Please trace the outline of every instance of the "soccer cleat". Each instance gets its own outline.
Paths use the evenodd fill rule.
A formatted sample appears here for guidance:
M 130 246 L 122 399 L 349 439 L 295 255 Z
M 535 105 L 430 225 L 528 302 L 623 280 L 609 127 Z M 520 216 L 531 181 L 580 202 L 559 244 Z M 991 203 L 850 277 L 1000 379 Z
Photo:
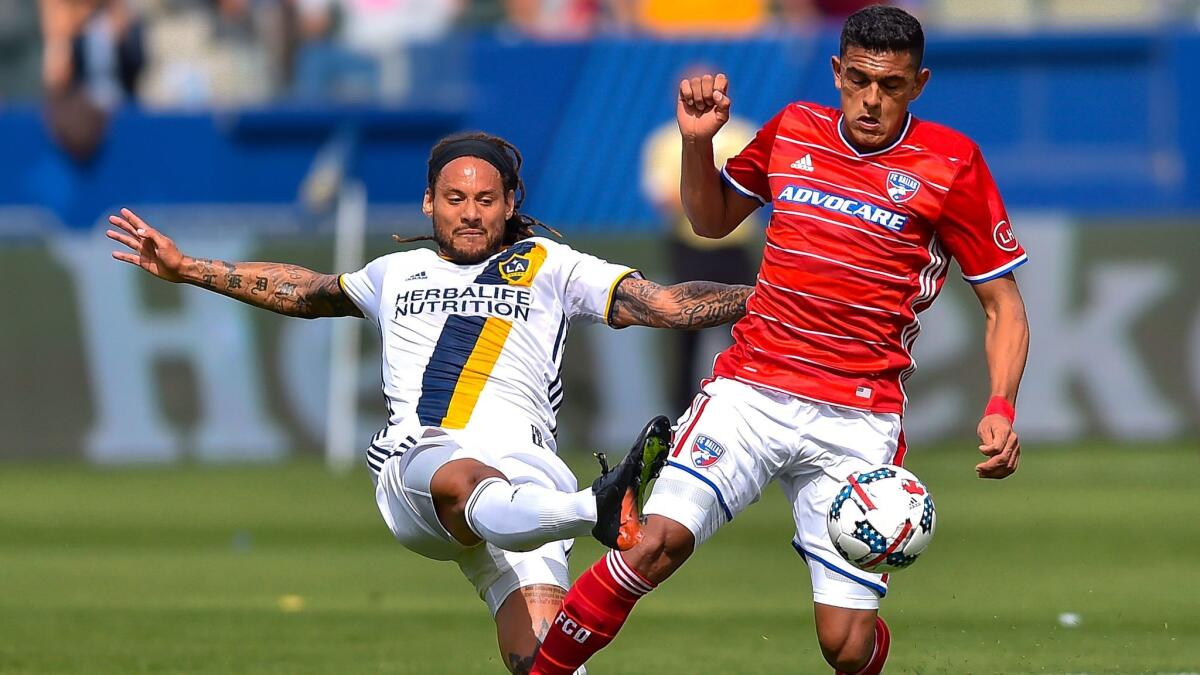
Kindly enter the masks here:
M 597 506 L 597 521 L 592 531 L 593 536 L 607 547 L 622 551 L 629 550 L 641 540 L 642 510 L 646 489 L 665 463 L 670 445 L 670 422 L 665 416 L 657 416 L 646 425 L 628 454 L 616 467 L 609 469 L 605 453 L 595 453 L 603 474 L 595 480 L 592 487 Z

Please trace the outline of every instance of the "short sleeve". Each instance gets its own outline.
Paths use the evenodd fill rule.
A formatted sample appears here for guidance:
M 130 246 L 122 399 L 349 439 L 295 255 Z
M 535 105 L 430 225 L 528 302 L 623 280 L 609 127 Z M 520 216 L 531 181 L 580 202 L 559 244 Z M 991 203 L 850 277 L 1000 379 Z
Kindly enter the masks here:
M 728 160 L 721 172 L 723 179 L 738 192 L 748 198 L 756 200 L 764 206 L 772 201 L 768 178 L 768 169 L 770 157 L 780 121 L 787 109 L 779 112 L 761 128 L 757 132 L 754 137 L 739 153 Z
M 564 305 L 570 319 L 580 319 L 591 322 L 609 323 L 612 302 L 612 297 L 618 282 L 631 275 L 641 276 L 638 271 L 627 266 L 610 263 L 602 259 L 562 246 L 562 254 L 567 258 L 564 262 L 567 275 L 565 287 Z
M 377 323 L 381 305 L 382 289 L 387 265 L 386 256 L 374 260 L 358 271 L 339 275 L 339 285 L 343 291 L 362 312 L 365 317 Z
M 952 185 L 943 205 L 941 216 L 935 229 L 939 237 L 961 268 L 964 279 L 973 284 L 981 283 L 1003 276 L 1028 260 L 1026 254 L 1018 242 L 997 187 L 980 152 L 976 147 L 967 163 L 960 171 Z

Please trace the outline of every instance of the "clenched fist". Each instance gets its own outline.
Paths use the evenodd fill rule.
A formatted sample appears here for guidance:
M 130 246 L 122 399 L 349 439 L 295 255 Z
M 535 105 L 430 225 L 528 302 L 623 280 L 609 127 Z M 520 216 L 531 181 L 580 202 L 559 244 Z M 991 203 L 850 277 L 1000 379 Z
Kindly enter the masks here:
M 711 140 L 722 126 L 729 120 L 731 103 L 728 93 L 728 78 L 723 74 L 719 73 L 714 76 L 709 74 L 681 80 L 677 105 L 677 121 L 682 135 L 685 141 L 704 141 Z

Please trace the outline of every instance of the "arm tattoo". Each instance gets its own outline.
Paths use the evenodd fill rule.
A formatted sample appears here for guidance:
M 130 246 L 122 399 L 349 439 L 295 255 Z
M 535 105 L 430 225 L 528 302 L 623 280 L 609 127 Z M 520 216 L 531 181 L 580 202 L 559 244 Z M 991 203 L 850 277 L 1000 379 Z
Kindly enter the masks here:
M 740 318 L 746 313 L 746 302 L 752 291 L 751 286 L 729 285 L 705 281 L 687 282 L 664 287 L 647 280 L 628 277 L 619 283 L 614 292 L 610 323 L 615 327 L 637 325 L 663 328 L 698 329 L 721 325 Z
M 247 262 L 232 263 L 216 260 L 195 258 L 184 261 L 183 276 L 186 281 L 254 306 L 290 316 L 305 318 L 344 316 L 362 316 L 361 312 L 343 292 L 338 282 L 338 275 L 320 274 L 299 266 L 279 263 Z

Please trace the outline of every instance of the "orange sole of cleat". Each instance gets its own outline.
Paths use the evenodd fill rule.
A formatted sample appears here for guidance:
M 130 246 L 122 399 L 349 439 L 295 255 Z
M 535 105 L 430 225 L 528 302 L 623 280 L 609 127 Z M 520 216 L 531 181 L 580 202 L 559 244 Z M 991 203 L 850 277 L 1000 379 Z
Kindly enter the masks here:
M 621 520 L 617 540 L 617 550 L 626 551 L 632 548 L 642 540 L 643 534 L 641 527 L 641 520 L 637 512 L 636 501 L 632 495 L 627 493 L 622 501 Z

